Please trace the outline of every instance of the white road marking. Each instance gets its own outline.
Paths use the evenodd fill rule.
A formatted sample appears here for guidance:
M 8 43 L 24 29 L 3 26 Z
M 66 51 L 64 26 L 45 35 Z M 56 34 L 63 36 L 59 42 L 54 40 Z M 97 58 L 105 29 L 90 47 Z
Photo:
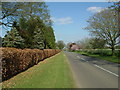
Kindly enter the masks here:
M 84 61 L 89 62 L 87 61 L 83 58 L 82 58 L 79 56 L 76 57 Z
M 82 58 L 80 59 L 84 60 L 86 59 Z
M 84 58 L 82 58 L 80 59 L 87 62 Z
M 78 56 L 76 57 L 80 59 L 80 57 Z
M 120 76 L 108 70 L 101 67 L 97 65 L 93 65 L 105 71 L 118 77 Z M 89 62 L 83 58 L 82 58 L 79 56 L 76 57 L 84 61 Z
M 82 58 L 80 59 L 84 60 L 86 59 Z
M 112 72 L 101 67 L 97 65 L 93 65 L 105 71 L 118 77 L 120 76 Z

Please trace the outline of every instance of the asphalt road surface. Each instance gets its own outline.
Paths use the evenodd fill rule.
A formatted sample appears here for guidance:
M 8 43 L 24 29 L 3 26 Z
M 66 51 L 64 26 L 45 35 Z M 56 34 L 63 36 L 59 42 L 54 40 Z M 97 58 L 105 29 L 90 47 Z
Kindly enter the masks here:
M 119 71 L 118 67 L 120 67 L 120 65 L 115 63 L 113 63 L 106 61 L 90 57 L 81 55 L 74 52 L 64 52 L 68 59 L 71 69 L 73 73 L 74 78 L 77 84 L 77 87 L 80 88 L 118 88 L 118 76 L 119 78 L 118 69 Z

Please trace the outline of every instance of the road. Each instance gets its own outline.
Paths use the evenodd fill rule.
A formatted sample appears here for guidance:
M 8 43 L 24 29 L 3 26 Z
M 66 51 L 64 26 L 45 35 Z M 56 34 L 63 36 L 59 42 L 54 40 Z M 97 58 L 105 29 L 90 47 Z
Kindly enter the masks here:
M 74 78 L 77 84 L 77 87 L 80 88 L 118 88 L 118 76 L 119 78 L 118 71 L 118 67 L 120 67 L 120 65 L 106 61 L 90 57 L 81 55 L 74 52 L 64 52 L 68 59 L 68 61 L 70 65 L 71 69 L 73 73 Z

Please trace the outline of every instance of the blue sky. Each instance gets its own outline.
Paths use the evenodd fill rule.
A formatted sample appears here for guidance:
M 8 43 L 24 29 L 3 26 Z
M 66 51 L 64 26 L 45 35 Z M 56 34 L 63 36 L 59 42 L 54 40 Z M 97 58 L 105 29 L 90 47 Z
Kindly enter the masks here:
M 111 3 L 103 2 L 47 2 L 48 8 L 50 11 L 50 13 L 52 17 L 52 19 L 54 22 L 53 26 L 56 38 L 56 40 L 63 40 L 65 43 L 77 41 L 87 37 L 89 38 L 90 36 L 88 31 L 83 29 L 85 28 L 83 27 L 86 27 L 88 23 L 86 22 L 89 18 L 89 17 L 93 15 L 94 13 L 99 12 L 105 8 L 111 5 L 109 4 Z
M 89 18 L 89 17 L 93 15 L 94 13 L 99 12 L 103 9 L 109 6 L 110 6 L 111 3 L 103 2 L 46 2 L 47 6 L 48 4 L 48 8 L 50 11 L 50 13 L 52 17 L 51 17 L 54 22 L 53 27 L 56 38 L 56 41 L 61 40 L 63 40 L 65 43 L 77 41 L 83 39 L 87 37 L 89 38 L 90 36 L 88 31 L 83 29 L 83 28 L 87 26 L 87 22 L 86 22 Z M 5 34 L 5 30 L 2 30 L 2 38 Z M 1 34 L 1 30 L 0 32 Z

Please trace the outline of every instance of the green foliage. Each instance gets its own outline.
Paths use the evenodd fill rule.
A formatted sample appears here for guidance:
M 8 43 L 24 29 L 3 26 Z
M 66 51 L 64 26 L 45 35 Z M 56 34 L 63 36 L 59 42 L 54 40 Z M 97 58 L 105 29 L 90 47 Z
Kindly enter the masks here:
M 52 27 L 48 26 L 45 25 L 42 20 L 38 17 L 34 18 L 32 17 L 29 19 L 28 20 L 22 17 L 22 19 L 21 17 L 18 25 L 18 29 L 20 34 L 25 40 L 25 48 L 31 48 L 46 49 L 55 49 L 55 38 L 54 33 Z
M 62 41 L 58 41 L 56 44 L 59 49 L 63 49 L 65 47 L 65 43 Z
M 0 47 L 2 47 L 2 40 L 3 40 L 1 36 L 0 38 Z
M 10 20 L 10 22 L 12 22 L 13 27 L 15 27 L 18 31 L 19 35 L 24 39 L 24 47 L 22 48 L 30 48 L 47 49 L 54 49 L 56 48 L 55 43 L 55 38 L 52 26 L 51 27 L 52 23 L 52 20 L 51 22 L 49 11 L 46 4 L 44 3 L 46 2 L 38 2 L 40 3 L 32 2 L 23 2 L 25 3 L 21 2 L 17 2 L 13 3 L 3 3 L 3 10 L 6 16 L 7 15 L 4 19 L 8 17 L 12 17 L 12 18 L 17 16 L 16 20 Z M 8 15 L 7 11 L 10 13 L 12 12 L 13 13 L 9 15 Z M 10 8 L 10 11 L 8 11 L 8 8 Z M 13 44 L 11 47 L 15 47 Z M 6 37 L 8 35 L 7 33 Z M 11 5 L 11 9 L 10 7 Z M 14 9 L 15 7 L 15 11 Z M 20 5 L 22 6 L 19 6 Z M 16 15 L 13 15 L 14 14 Z
M 19 20 L 19 27 L 24 30 L 26 30 L 28 26 L 28 24 L 27 21 L 28 23 L 27 19 L 26 19 L 23 17 L 22 16 Z
M 115 56 L 120 57 L 120 50 L 116 50 L 115 52 Z
M 119 45 L 114 48 L 119 49 L 120 49 L 120 45 Z
M 80 51 L 90 54 L 93 54 L 103 56 L 112 56 L 112 51 L 109 49 L 84 49 Z M 120 57 L 120 50 L 115 50 L 115 55 L 116 57 Z
M 3 21 L 2 23 L 0 22 L 3 26 L 7 26 L 8 27 L 12 25 L 13 23 L 13 21 L 17 21 L 18 22 L 21 17 L 25 17 L 27 19 L 31 19 L 29 18 L 39 16 L 41 20 L 44 20 L 45 25 L 49 25 L 50 27 L 52 24 L 52 20 L 51 22 L 49 11 L 47 7 L 48 7 L 45 2 L 2 2 L 2 10 L 3 16 L 2 14 L 1 18 Z
M 45 37 L 46 41 L 47 45 L 46 43 L 46 48 L 52 49 L 56 48 L 55 40 L 55 36 L 53 30 L 53 28 L 51 27 L 46 27 Z
M 120 1 L 118 0 L 118 2 L 112 2 L 115 4 L 109 7 L 110 8 L 116 10 L 118 12 L 120 12 Z
M 24 38 L 25 42 L 25 43 L 24 47 L 27 48 L 33 48 L 33 44 L 34 32 L 36 28 L 37 24 L 37 20 L 31 17 L 30 19 L 25 19 L 23 16 L 21 19 L 20 17 L 19 23 L 15 26 L 19 32 L 22 38 Z
M 83 51 L 85 50 L 81 51 L 76 52 L 79 53 L 80 53 L 80 54 L 92 57 L 98 58 L 102 60 L 105 60 L 116 63 L 120 63 L 120 60 L 118 56 L 114 56 L 104 55 L 104 56 L 97 54 L 92 54 L 85 52 L 87 50 Z M 107 52 L 106 53 L 112 52 L 110 50 L 106 50 Z M 120 56 L 120 53 L 119 54 Z
M 7 34 L 3 39 L 3 46 L 6 47 L 10 47 L 23 48 L 24 43 L 24 39 L 19 35 L 19 33 L 16 28 L 13 28 L 10 32 L 9 30 Z
M 89 42 L 91 46 L 92 49 L 96 49 L 99 48 L 97 49 L 104 48 L 105 47 L 106 41 L 102 39 L 98 38 L 91 38 Z
M 38 28 L 38 29 L 34 31 L 34 39 L 33 40 L 34 46 L 32 47 L 40 49 L 44 49 L 45 45 L 44 44 L 44 38 L 42 32 L 40 28 Z

